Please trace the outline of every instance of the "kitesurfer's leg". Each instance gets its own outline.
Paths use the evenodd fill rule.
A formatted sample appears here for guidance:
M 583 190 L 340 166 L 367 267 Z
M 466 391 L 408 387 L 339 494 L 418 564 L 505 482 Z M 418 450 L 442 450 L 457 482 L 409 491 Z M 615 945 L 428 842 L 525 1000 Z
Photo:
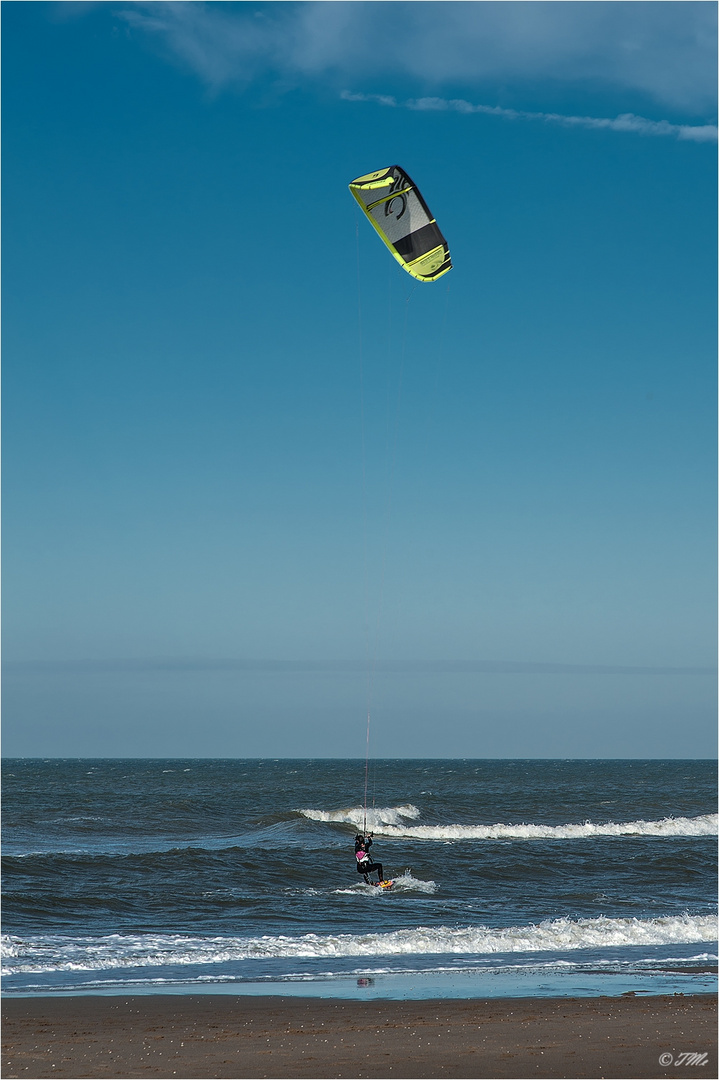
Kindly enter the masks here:
M 358 866 L 358 872 L 363 874 L 366 883 L 371 883 L 369 875 L 373 872 L 377 871 L 378 875 L 378 882 L 384 881 L 383 865 L 372 861 L 369 865 L 366 863 L 362 866 Z

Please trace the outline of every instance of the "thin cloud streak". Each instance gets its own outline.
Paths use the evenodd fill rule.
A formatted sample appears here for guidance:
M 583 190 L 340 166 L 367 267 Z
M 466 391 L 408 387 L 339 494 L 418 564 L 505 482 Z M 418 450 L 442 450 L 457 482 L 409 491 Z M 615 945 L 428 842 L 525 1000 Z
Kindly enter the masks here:
M 671 136 L 683 140 L 699 142 L 712 142 L 717 140 L 718 130 L 716 125 L 679 125 L 664 121 L 655 121 L 629 113 L 613 118 L 600 118 L 518 110 L 472 103 L 462 99 L 447 99 L 436 97 L 425 97 L 401 102 L 390 95 L 355 93 L 344 91 L 341 95 L 342 99 L 351 102 L 370 103 L 392 108 L 406 109 L 414 111 L 439 111 L 488 115 L 510 120 L 538 121 L 568 127 L 603 130 L 652 136 Z

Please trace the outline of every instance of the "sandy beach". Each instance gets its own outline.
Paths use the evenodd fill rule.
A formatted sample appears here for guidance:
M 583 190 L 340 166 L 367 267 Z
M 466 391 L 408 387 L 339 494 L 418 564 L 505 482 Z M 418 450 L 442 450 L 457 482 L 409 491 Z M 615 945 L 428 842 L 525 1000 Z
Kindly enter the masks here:
M 637 998 L 527 999 L 390 1001 L 371 1002 L 217 995 L 167 996 L 32 998 L 3 1000 L 2 1076 L 7 1080 L 44 1077 L 325 1078 L 395 1077 L 400 1078 L 489 1078 L 522 1077 L 613 1078 L 717 1076 L 717 999 L 708 995 Z M 705 1063 L 676 1064 L 682 1054 L 708 1054 Z

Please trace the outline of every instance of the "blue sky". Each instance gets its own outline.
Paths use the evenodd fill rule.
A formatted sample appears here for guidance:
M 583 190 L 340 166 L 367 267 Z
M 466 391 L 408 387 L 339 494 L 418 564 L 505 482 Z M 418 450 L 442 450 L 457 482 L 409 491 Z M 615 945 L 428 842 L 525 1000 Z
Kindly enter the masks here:
M 5 4 L 3 10 L 4 254 L 4 753 L 49 756 L 363 756 L 368 705 L 376 756 L 713 757 L 716 727 L 715 551 L 716 8 L 708 3 L 358 3 Z M 352 177 L 398 162 L 416 179 L 449 242 L 455 269 L 433 285 L 414 284 L 383 248 L 346 189 Z

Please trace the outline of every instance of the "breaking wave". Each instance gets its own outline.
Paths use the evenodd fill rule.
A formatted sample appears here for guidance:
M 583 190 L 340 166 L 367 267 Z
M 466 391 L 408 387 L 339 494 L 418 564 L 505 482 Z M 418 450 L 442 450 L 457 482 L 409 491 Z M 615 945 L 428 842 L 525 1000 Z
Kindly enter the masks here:
M 383 933 L 242 937 L 217 937 L 150 934 L 71 937 L 56 935 L 3 936 L 2 947 L 6 975 L 68 971 L 93 971 L 123 968 L 150 968 L 171 965 L 191 965 L 274 958 L 323 958 L 458 954 L 489 955 L 493 954 L 559 952 L 610 947 L 645 946 L 716 941 L 717 917 L 685 915 L 647 919 L 602 917 L 576 920 L 563 918 L 517 927 L 493 928 L 484 926 L 452 927 L 420 927 Z
M 405 824 L 401 819 L 416 819 L 420 813 L 414 805 L 367 811 L 367 827 L 377 835 L 389 838 L 440 841 L 510 839 L 550 839 L 565 840 L 604 837 L 642 836 L 651 837 L 696 837 L 717 835 L 719 815 L 713 814 L 702 815 L 694 818 L 670 817 L 655 821 L 646 821 L 564 824 L 559 826 L 525 823 L 520 824 L 432 825 Z M 310 820 L 348 823 L 362 827 L 364 810 L 360 807 L 346 810 L 331 811 L 303 810 L 299 812 Z M 370 825 L 370 813 L 375 814 Z
M 363 828 L 366 819 L 366 826 L 368 830 L 377 832 L 382 828 L 391 827 L 402 828 L 401 821 L 406 820 L 414 820 L 420 816 L 420 810 L 412 804 L 394 807 L 374 808 L 365 810 L 362 806 L 358 806 L 330 811 L 303 809 L 296 812 L 312 821 L 322 822 L 350 824 L 357 828 Z

